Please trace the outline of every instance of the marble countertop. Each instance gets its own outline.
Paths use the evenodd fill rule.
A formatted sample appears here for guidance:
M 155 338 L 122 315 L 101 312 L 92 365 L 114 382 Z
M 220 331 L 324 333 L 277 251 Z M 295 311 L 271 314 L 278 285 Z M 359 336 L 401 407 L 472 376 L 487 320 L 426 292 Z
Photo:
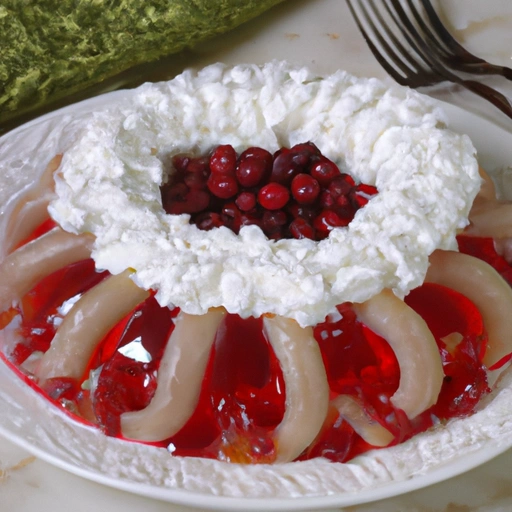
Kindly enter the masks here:
M 168 78 L 186 65 L 201 66 L 218 60 L 229 63 L 248 62 L 262 63 L 271 59 L 286 59 L 305 64 L 322 73 L 328 73 L 340 68 L 361 76 L 387 77 L 367 48 L 354 23 L 343 0 L 292 0 L 284 3 L 246 26 L 198 47 L 194 52 L 169 60 L 168 66 L 163 65 L 151 73 L 150 79 Z M 34 457 L 29 453 L 0 437 L 0 510 L 23 512 L 49 511 L 62 512 L 69 510 L 71 504 L 74 512 L 83 512 L 95 509 L 125 512 L 200 512 L 196 509 L 162 502 L 112 489 L 83 479 L 54 467 Z M 512 451 L 509 451 L 469 472 L 441 483 L 397 497 L 369 504 L 336 510 L 349 512 L 428 512 L 458 512 L 477 511 L 494 512 L 512 510 Z M 469 49 L 489 60 L 507 65 L 512 65 L 512 3 L 508 0 L 489 0 L 484 4 L 479 0 L 439 0 L 443 17 L 454 33 Z

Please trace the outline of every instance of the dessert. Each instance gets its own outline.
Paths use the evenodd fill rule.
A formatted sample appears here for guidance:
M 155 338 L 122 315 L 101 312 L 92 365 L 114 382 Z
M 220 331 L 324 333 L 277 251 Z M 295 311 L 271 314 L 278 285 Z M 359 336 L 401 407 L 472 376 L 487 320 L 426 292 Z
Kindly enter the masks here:
M 429 428 L 450 430 L 448 425 L 435 426 L 453 416 L 469 416 L 489 391 L 488 371 L 502 371 L 512 350 L 507 316 L 495 311 L 512 304 L 512 292 L 493 269 L 473 257 L 456 252 L 456 235 L 466 227 L 468 214 L 482 183 L 470 139 L 445 129 L 441 113 L 430 100 L 403 88 L 389 89 L 375 80 L 359 80 L 342 73 L 321 79 L 279 62 L 265 66 L 211 67 L 196 74 L 187 73 L 166 84 L 144 86 L 126 102 L 83 119 L 61 156 L 54 157 L 31 197 L 23 195 L 10 214 L 3 244 L 11 249 L 0 267 L 3 277 L 3 358 L 74 417 L 123 439 L 120 450 L 162 452 L 162 446 L 175 455 L 196 455 L 234 462 L 288 462 L 299 459 L 346 461 L 372 447 L 391 446 Z M 271 176 L 255 180 L 242 164 L 249 159 L 264 162 L 273 151 Z M 37 231 L 43 202 L 56 224 Z M 482 277 L 476 289 L 466 286 L 468 269 Z M 281 176 L 278 161 L 292 158 L 291 175 Z M 236 211 L 252 213 L 252 223 L 234 223 Z M 330 176 L 316 167 L 319 162 L 340 167 Z M 475 205 L 495 200 L 484 188 Z M 340 208 L 350 199 L 351 218 L 343 218 Z M 293 213 L 307 205 L 314 220 Z M 204 154 L 209 163 L 192 177 L 191 167 L 204 165 Z M 445 273 L 449 265 L 462 272 L 462 277 Z M 328 197 L 344 202 L 329 208 Z M 344 223 L 328 223 L 333 213 Z M 293 466 L 311 468 L 312 460 Z M 442 300 L 443 313 L 434 307 Z

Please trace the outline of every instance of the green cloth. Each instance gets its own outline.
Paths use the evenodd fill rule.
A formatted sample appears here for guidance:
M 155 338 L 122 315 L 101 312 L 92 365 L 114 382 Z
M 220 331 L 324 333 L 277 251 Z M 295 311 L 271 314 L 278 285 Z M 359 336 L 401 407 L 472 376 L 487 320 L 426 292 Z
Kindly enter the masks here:
M 2 0 L 0 4 L 0 119 L 14 110 L 25 111 L 96 84 L 136 65 L 149 62 L 192 46 L 198 42 L 227 31 L 254 17 L 283 0 Z

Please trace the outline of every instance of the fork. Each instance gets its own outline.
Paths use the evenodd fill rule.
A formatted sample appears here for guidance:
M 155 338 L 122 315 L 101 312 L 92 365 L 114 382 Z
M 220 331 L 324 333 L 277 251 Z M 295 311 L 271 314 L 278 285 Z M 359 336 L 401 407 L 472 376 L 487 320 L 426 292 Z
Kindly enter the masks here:
M 424 35 L 431 42 L 430 47 L 445 64 L 459 71 L 475 74 L 488 75 L 499 75 L 509 80 L 512 80 L 512 69 L 505 66 L 494 65 L 476 56 L 468 51 L 461 45 L 453 37 L 443 24 L 429 0 L 419 0 L 430 22 L 430 28 L 423 18 L 411 0 L 406 1 L 417 23 Z
M 378 8 L 373 0 L 347 0 L 348 5 L 359 29 L 366 41 L 370 49 L 380 64 L 393 79 L 400 84 L 416 88 L 436 85 L 448 81 L 460 85 L 490 102 L 512 119 L 512 106 L 507 98 L 500 92 L 480 82 L 463 78 L 451 71 L 442 61 L 437 52 L 432 51 L 431 42 L 418 30 L 418 25 L 425 24 L 419 12 L 409 0 L 405 0 L 411 9 L 415 24 L 399 0 L 378 0 Z

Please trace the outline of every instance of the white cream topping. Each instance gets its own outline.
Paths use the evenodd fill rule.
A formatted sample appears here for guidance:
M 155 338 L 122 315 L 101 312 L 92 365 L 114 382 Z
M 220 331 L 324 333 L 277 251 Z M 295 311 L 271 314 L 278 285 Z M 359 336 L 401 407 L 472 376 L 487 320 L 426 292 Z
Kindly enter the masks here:
M 432 100 L 406 88 L 389 87 L 376 79 L 357 79 L 341 71 L 323 78 L 284 63 L 273 62 L 262 67 L 243 65 L 230 68 L 217 64 L 198 72 L 188 71 L 168 83 L 142 85 L 128 103 L 98 112 L 86 119 L 79 135 L 67 150 L 55 181 L 58 198 L 51 204 L 50 212 L 63 228 L 75 233 L 90 232 L 96 236 L 95 257 L 97 266 L 116 274 L 133 267 L 137 285 L 156 290 L 160 304 L 178 306 L 189 314 L 202 314 L 212 307 L 221 306 L 244 317 L 272 313 L 295 319 L 302 326 L 318 324 L 341 301 L 363 302 L 388 287 L 401 297 L 423 282 L 429 255 L 437 248 L 454 249 L 456 231 L 466 225 L 468 211 L 480 185 L 474 148 L 466 136 L 454 134 L 445 128 L 443 114 Z M 204 232 L 189 223 L 188 215 L 172 216 L 164 213 L 158 189 L 164 178 L 164 164 L 173 154 L 190 151 L 204 153 L 217 144 L 231 144 L 239 151 L 255 144 L 271 151 L 309 140 L 359 181 L 378 186 L 379 194 L 360 210 L 347 228 L 334 229 L 325 241 L 295 240 L 269 241 L 257 226 L 243 227 L 238 236 L 224 227 Z

